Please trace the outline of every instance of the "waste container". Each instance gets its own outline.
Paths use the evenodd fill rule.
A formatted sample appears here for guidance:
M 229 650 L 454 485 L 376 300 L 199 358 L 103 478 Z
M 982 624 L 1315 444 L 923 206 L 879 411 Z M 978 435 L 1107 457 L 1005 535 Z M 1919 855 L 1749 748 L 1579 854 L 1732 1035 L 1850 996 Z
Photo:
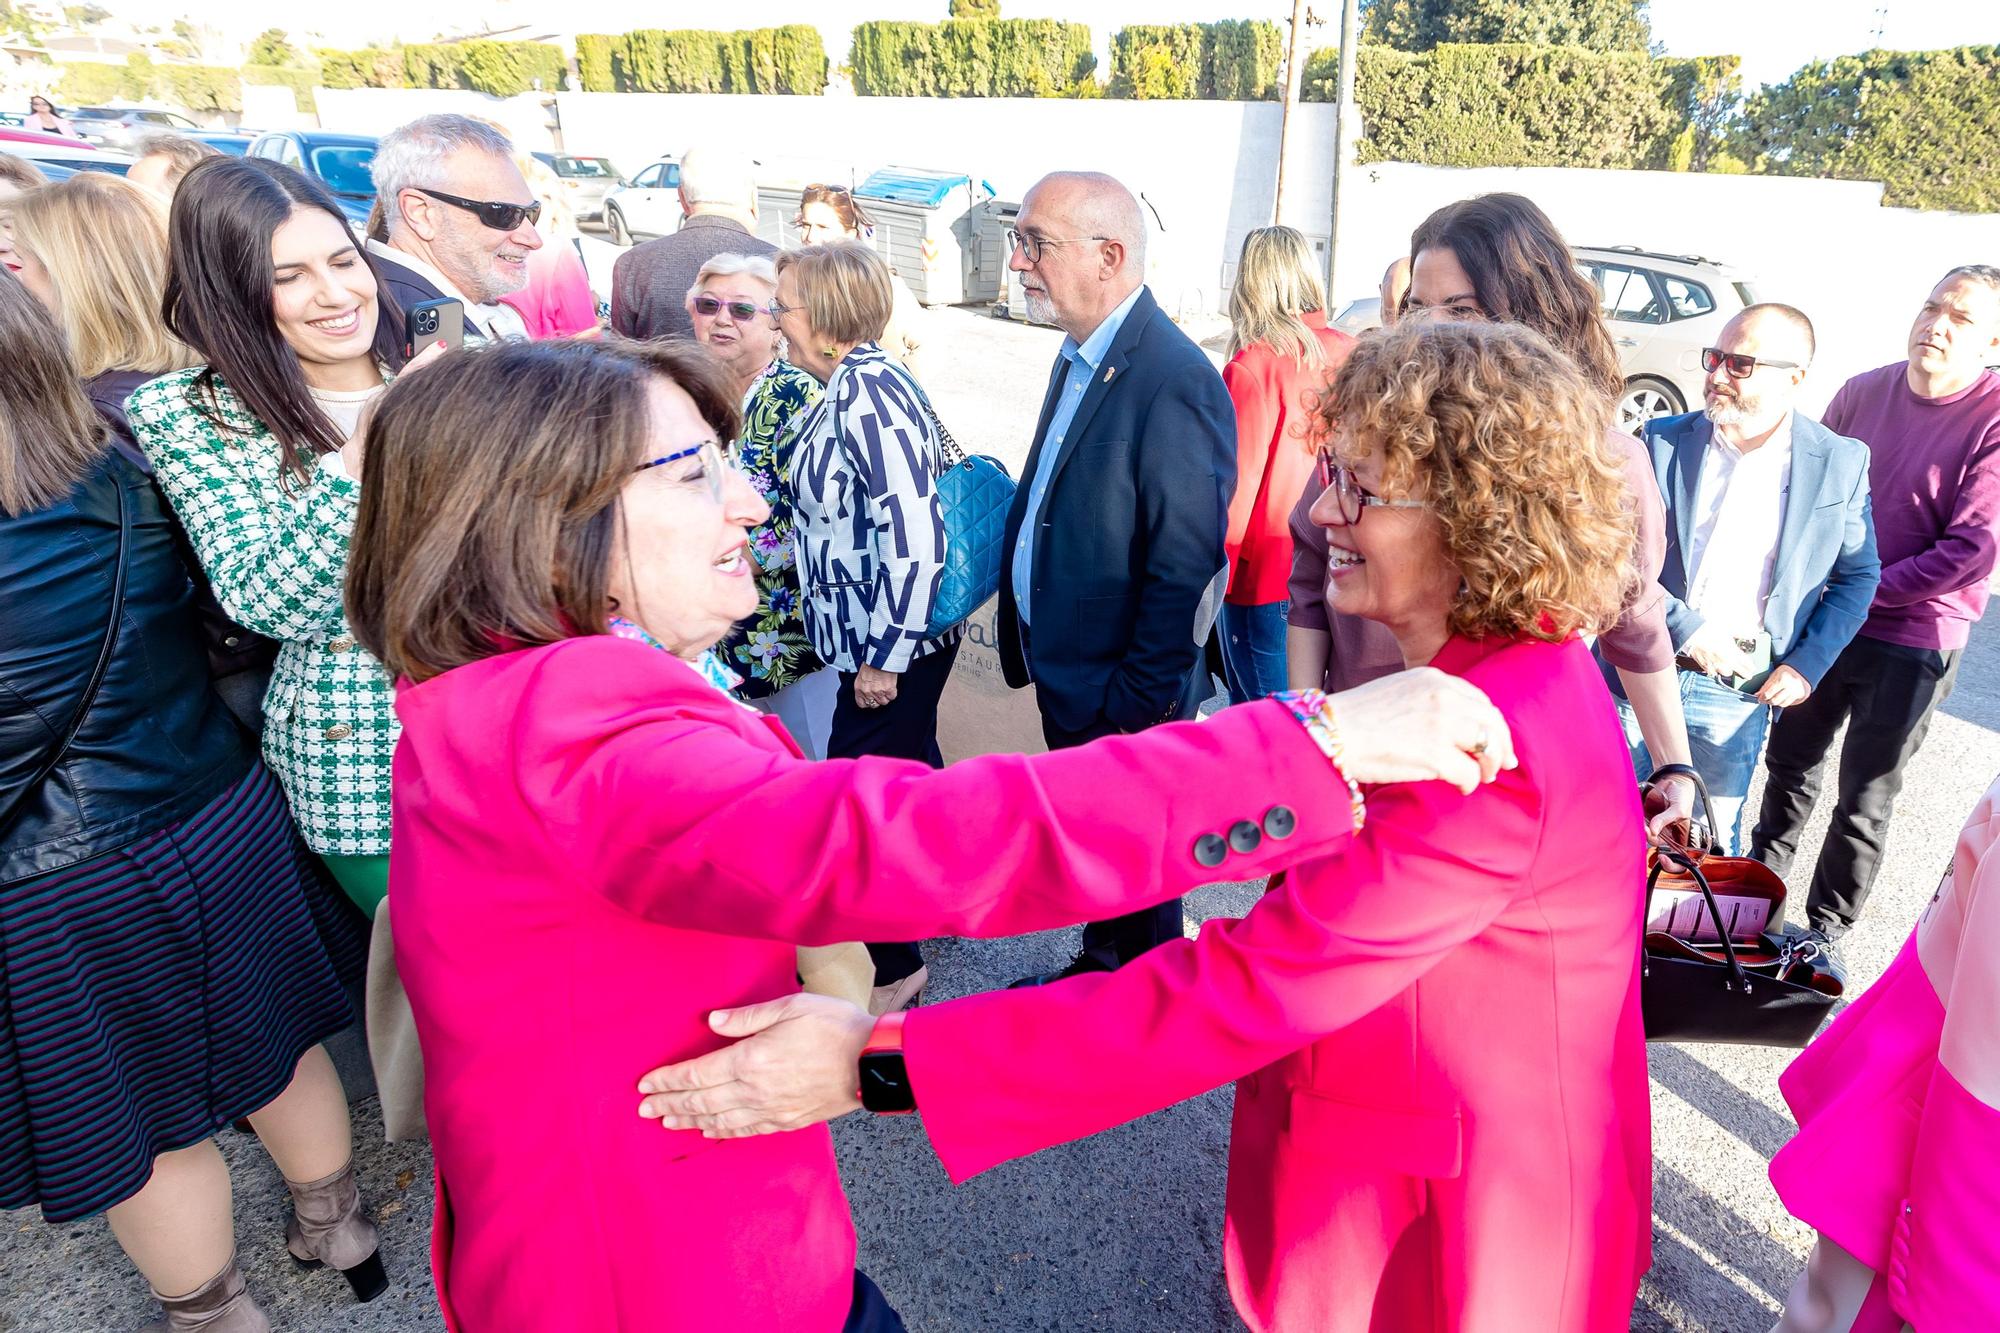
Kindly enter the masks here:
M 924 305 L 950 305 L 995 298 L 996 289 L 967 281 L 977 256 L 975 216 L 980 204 L 994 195 L 991 186 L 966 174 L 889 166 L 873 173 L 853 192 L 876 225 L 871 241 Z

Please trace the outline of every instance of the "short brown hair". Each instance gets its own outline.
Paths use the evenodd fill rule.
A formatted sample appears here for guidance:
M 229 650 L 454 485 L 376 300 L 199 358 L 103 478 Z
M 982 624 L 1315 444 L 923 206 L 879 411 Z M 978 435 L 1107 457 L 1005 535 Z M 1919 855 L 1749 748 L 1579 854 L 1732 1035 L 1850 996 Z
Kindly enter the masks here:
M 130 151 L 133 158 L 140 160 L 153 156 L 165 157 L 171 164 L 172 168 L 169 179 L 175 184 L 207 157 L 218 155 L 218 150 L 210 145 L 182 134 L 167 132 L 157 132 L 145 135 L 136 141 Z
M 1324 413 L 1342 432 L 1340 447 L 1349 456 L 1380 448 L 1388 489 L 1424 498 L 1444 529 L 1447 552 L 1465 580 L 1449 612 L 1450 628 L 1464 636 L 1525 635 L 1553 641 L 1614 623 L 1635 574 L 1636 519 L 1622 472 L 1605 445 L 1612 410 L 1599 385 L 1547 338 L 1519 324 L 1401 322 L 1363 336 L 1342 368 Z
M 896 295 L 888 266 L 874 250 L 862 242 L 850 239 L 781 253 L 774 264 L 778 276 L 794 270 L 799 299 L 814 332 L 841 342 L 859 343 L 879 340 L 890 319 Z
M 609 341 L 506 342 L 448 354 L 439 364 L 398 379 L 382 397 L 370 425 L 347 581 L 347 612 L 358 639 L 396 675 L 417 682 L 499 653 L 607 631 L 610 553 L 618 531 L 617 497 L 644 455 L 651 428 L 648 388 L 654 377 L 665 377 L 687 392 L 719 440 L 736 438 L 741 408 L 720 365 L 696 343 Z
M 46 177 L 31 161 L 12 154 L 0 153 L 0 181 L 5 181 L 13 184 L 22 190 L 30 190 L 47 183 Z

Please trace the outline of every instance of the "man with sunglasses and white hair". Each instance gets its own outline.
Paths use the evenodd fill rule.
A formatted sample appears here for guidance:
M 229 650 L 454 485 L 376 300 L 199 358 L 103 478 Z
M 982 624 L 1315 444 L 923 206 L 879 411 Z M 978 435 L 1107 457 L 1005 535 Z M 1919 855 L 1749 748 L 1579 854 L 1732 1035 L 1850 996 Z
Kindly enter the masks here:
M 404 311 L 425 300 L 452 298 L 464 303 L 466 343 L 530 337 L 524 320 L 499 298 L 522 289 L 528 281 L 527 255 L 544 244 L 534 225 L 542 209 L 515 162 L 513 144 L 498 130 L 462 115 L 440 114 L 421 117 L 382 138 L 370 168 L 387 227 L 387 241 L 370 238 L 366 246 L 380 267 L 389 298 Z
M 1693 765 L 1708 783 L 1717 844 L 1732 855 L 1740 851 L 1742 812 L 1774 712 L 1806 703 L 1863 623 L 1880 575 L 1871 520 L 1868 448 L 1797 413 L 1794 405 L 1815 353 L 1814 329 L 1805 315 L 1790 306 L 1760 303 L 1737 314 L 1703 353 L 1704 411 L 1651 421 L 1643 432 L 1666 508 L 1667 548 L 1660 581 L 1667 594 L 1666 621 L 1678 655 L 1680 687 Z M 1641 774 L 1651 770 L 1635 714 L 1621 696 L 1618 707 Z
M 1953 269 L 1928 293 L 1908 333 L 1905 359 L 1856 376 L 1837 393 L 1824 418 L 1830 427 L 1867 442 L 1882 573 L 1867 620 L 1810 700 L 1784 713 L 1771 734 L 1766 787 L 1750 853 L 1782 873 L 1788 868 L 1817 797 L 1827 753 L 1843 722 L 1847 729 L 1838 760 L 1837 802 L 1815 866 L 1807 907 L 1809 925 L 1836 940 L 1859 918 L 1880 864 L 1895 797 L 1938 705 L 1950 694 L 1971 626 L 1984 614 L 2000 548 L 2000 375 L 1988 367 L 2000 358 L 2000 266 L 1970 265 Z

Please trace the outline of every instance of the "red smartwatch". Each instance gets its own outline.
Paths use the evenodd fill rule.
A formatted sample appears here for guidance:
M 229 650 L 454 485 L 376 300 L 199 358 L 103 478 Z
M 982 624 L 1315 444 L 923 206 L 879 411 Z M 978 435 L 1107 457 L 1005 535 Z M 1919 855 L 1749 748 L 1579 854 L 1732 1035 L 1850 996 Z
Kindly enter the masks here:
M 898 1011 L 878 1017 L 859 1058 L 859 1099 L 864 1109 L 877 1114 L 907 1114 L 917 1110 L 905 1063 L 903 1033 L 907 1011 Z

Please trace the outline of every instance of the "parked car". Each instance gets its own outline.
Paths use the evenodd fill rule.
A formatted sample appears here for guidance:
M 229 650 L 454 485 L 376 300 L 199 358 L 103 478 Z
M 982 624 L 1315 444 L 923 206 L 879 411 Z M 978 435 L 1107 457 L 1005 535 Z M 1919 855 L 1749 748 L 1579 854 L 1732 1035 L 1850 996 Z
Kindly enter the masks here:
M 0 127 L 24 127 L 26 117 L 20 113 L 14 112 L 0 111 Z
M 76 170 L 91 170 L 123 176 L 135 160 L 127 154 L 99 148 L 86 142 L 68 137 L 0 128 L 0 151 L 30 161 L 51 180 L 65 178 Z
M 66 117 L 82 136 L 93 142 L 116 148 L 126 147 L 145 134 L 159 131 L 194 132 L 202 127 L 185 115 L 165 110 L 125 106 L 78 107 Z
M 537 152 L 532 156 L 554 171 L 562 183 L 564 194 L 578 221 L 596 221 L 603 217 L 605 195 L 613 188 L 625 183 L 622 175 L 608 158 Z
M 319 179 L 333 195 L 339 207 L 357 227 L 365 225 L 376 195 L 369 169 L 379 141 L 373 136 L 317 131 L 273 131 L 262 134 L 249 146 L 248 155 L 278 161 Z
M 255 133 L 212 131 L 192 132 L 187 136 L 210 146 L 227 155 L 239 157 L 245 156 L 257 137 Z
M 679 197 L 680 167 L 675 158 L 662 158 L 641 170 L 626 183 L 612 186 L 603 197 L 603 219 L 613 243 L 627 247 L 637 241 L 671 234 L 679 228 L 684 216 Z
M 1655 253 L 1628 246 L 1574 248 L 1578 268 L 1598 292 L 1601 310 L 1616 344 L 1626 384 L 1617 412 L 1618 428 L 1635 434 L 1646 420 L 1687 412 L 1703 403 L 1702 348 L 1711 345 L 1729 319 L 1757 299 L 1748 276 L 1724 264 L 1698 256 Z M 1381 325 L 1379 297 L 1367 297 L 1348 303 L 1333 324 L 1354 336 Z

